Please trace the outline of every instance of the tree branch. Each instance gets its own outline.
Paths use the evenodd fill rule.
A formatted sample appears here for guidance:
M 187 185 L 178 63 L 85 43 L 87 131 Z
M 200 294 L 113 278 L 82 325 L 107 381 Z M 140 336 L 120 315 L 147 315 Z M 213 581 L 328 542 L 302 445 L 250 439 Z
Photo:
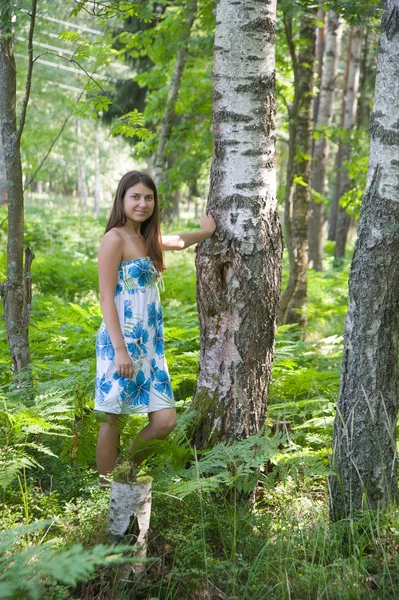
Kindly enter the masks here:
M 17 141 L 19 142 L 21 137 L 25 122 L 28 102 L 30 94 L 32 78 L 33 62 L 34 64 L 33 55 L 33 36 L 35 24 L 36 12 L 37 4 L 37 0 L 32 0 L 32 8 L 30 18 L 30 26 L 28 40 L 28 68 L 26 82 L 25 96 L 23 102 L 21 115 L 20 120 L 19 128 L 17 132 Z
M 24 192 L 28 188 L 35 179 L 37 174 L 50 154 L 55 144 L 63 132 L 68 122 L 74 111 L 75 110 L 71 110 L 67 116 L 63 124 L 55 138 L 53 140 L 46 154 L 29 180 L 24 187 Z M 83 90 L 77 100 L 78 103 L 84 92 Z

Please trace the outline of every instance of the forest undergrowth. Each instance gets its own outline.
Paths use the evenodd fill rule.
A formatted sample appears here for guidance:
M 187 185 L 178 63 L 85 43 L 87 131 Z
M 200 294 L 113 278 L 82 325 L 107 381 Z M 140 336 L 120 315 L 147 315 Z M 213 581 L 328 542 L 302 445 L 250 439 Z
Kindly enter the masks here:
M 305 342 L 296 327 L 282 326 L 278 330 L 267 420 L 263 431 L 243 441 L 218 444 L 214 449 L 196 453 L 190 444 L 189 433 L 193 417 L 188 407 L 195 388 L 199 356 L 199 340 L 195 293 L 194 251 L 166 253 L 165 291 L 162 295 L 167 358 L 179 415 L 177 427 L 166 441 L 156 443 L 155 453 L 141 466 L 140 473 L 154 477 L 148 561 L 141 579 L 117 578 L 125 548 L 110 545 L 105 526 L 110 492 L 99 487 L 95 464 L 95 448 L 100 419 L 92 413 L 95 372 L 95 335 L 101 320 L 97 278 L 97 250 L 106 220 L 84 217 L 64 207 L 27 208 L 25 241 L 36 255 L 32 265 L 33 297 L 30 336 L 34 389 L 22 380 L 18 388 L 11 388 L 11 368 L 3 324 L 0 330 L 0 484 L 2 493 L 0 559 L 0 598 L 93 599 L 157 599 L 318 600 L 393 599 L 399 596 L 398 562 L 399 512 L 365 512 L 361 518 L 330 524 L 328 511 L 328 473 L 347 299 L 349 256 L 339 269 L 332 268 L 333 245 L 327 244 L 323 273 L 309 272 L 309 325 Z M 145 422 L 145 417 L 131 416 L 127 421 L 122 440 L 122 453 Z M 0 229 L 0 280 L 5 277 L 6 221 Z M 196 229 L 196 222 L 174 222 L 170 231 Z

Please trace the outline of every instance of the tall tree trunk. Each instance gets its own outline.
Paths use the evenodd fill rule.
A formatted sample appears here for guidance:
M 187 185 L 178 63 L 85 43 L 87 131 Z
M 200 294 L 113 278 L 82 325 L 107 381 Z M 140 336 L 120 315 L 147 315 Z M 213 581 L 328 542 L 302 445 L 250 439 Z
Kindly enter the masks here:
M 292 20 L 285 16 L 286 35 L 294 68 L 294 100 L 290 116 L 290 139 L 293 135 L 293 141 L 290 140 L 288 167 L 291 171 L 286 183 L 291 187 L 287 190 L 285 208 L 285 233 L 290 265 L 289 281 L 280 302 L 280 322 L 300 323 L 305 328 L 307 320 L 303 310 L 307 303 L 308 236 L 308 220 L 311 195 L 310 179 L 311 167 L 312 137 L 312 112 L 313 66 L 315 58 L 315 23 L 316 9 L 313 9 L 314 15 L 309 12 L 302 16 L 299 35 L 301 42 L 297 55 L 292 35 Z
M 396 425 L 399 395 L 398 366 L 399 310 L 399 202 L 397 190 L 399 171 L 399 136 L 397 126 L 399 110 L 399 74 L 397 68 L 397 58 L 399 54 L 399 0 L 386 0 L 381 27 L 374 109 L 370 124 L 370 150 L 367 189 L 362 206 L 349 283 L 349 307 L 346 323 L 344 348 L 337 414 L 334 427 L 333 460 L 334 474 L 330 477 L 331 500 L 331 517 L 338 520 L 364 508 L 378 508 L 398 500 L 397 473 Z
M 335 241 L 336 237 L 337 218 L 339 201 L 341 169 L 342 165 L 342 154 L 343 148 L 342 143 L 339 143 L 337 152 L 336 152 L 334 165 L 335 179 L 332 194 L 329 219 L 328 232 L 328 241 Z M 343 130 L 344 124 L 346 103 L 351 56 L 352 46 L 353 28 L 350 28 L 347 35 L 346 46 L 346 54 L 344 78 L 342 85 L 342 93 L 340 127 Z
M 326 37 L 326 12 L 323 5 L 325 3 L 321 2 L 320 3 L 317 15 L 317 19 L 318 25 L 316 31 L 316 49 L 315 56 L 316 60 L 315 71 L 315 83 L 319 89 L 319 90 L 313 99 L 313 122 L 317 124 L 317 118 L 318 114 L 320 97 L 323 67 L 323 59 L 325 51 Z
M 336 223 L 334 260 L 336 264 L 344 258 L 348 230 L 350 221 L 350 217 L 344 207 L 340 206 L 339 199 L 351 189 L 351 181 L 344 163 L 349 160 L 351 149 L 349 144 L 341 141 L 339 151 L 337 156 L 340 163 L 336 165 L 339 176 L 336 186 L 336 193 L 338 198 L 337 209 L 337 219 Z M 361 50 L 362 32 L 362 27 L 352 27 L 350 33 L 350 57 L 348 67 L 348 73 L 346 93 L 344 101 L 343 122 L 343 129 L 349 131 L 354 128 L 357 105 L 357 98 L 359 79 L 359 71 Z
M 9 4 L 1 9 L 0 19 L 0 124 L 7 184 L 8 204 L 8 224 L 7 269 L 5 284 L 0 284 L 0 293 L 4 308 L 4 316 L 8 343 L 13 363 L 14 376 L 30 363 L 28 332 L 31 305 L 30 266 L 33 255 L 27 248 L 27 253 L 24 272 L 23 260 L 24 242 L 24 203 L 20 145 L 20 141 L 25 119 L 30 89 L 32 71 L 33 33 L 36 11 L 36 0 L 32 0 L 31 21 L 29 36 L 29 58 L 26 90 L 21 113 L 20 124 L 17 131 L 16 112 L 16 68 L 13 47 L 12 11 Z
M 177 56 L 174 70 L 169 90 L 166 104 L 161 124 L 159 142 L 155 159 L 155 179 L 157 186 L 161 187 L 165 177 L 165 172 L 167 160 L 166 151 L 166 147 L 171 135 L 172 128 L 175 115 L 175 109 L 183 73 L 188 53 L 188 44 L 196 14 L 198 0 L 189 0 L 184 10 L 185 12 L 183 24 L 180 34 L 180 47 Z
M 6 176 L 3 147 L 2 144 L 1 137 L 0 135 L 0 205 L 8 203 L 7 195 Z
M 274 336 L 280 289 L 282 258 L 282 243 L 276 203 L 275 112 L 275 31 L 276 1 L 260 2 L 256 0 L 220 0 L 217 4 L 213 78 L 213 134 L 214 144 L 208 207 L 214 214 L 218 226 L 216 234 L 197 247 L 197 293 L 201 343 L 201 350 L 198 382 L 192 406 L 197 414 L 194 442 L 197 447 L 205 447 L 222 439 L 239 439 L 256 432 L 262 427 L 265 415 L 274 348 Z
M 340 50 L 342 31 L 342 21 L 336 13 L 328 11 L 327 31 L 320 92 L 319 97 L 319 106 L 317 116 L 317 127 L 320 129 L 331 125 L 337 66 Z M 324 201 L 311 203 L 308 234 L 309 238 L 309 260 L 312 267 L 318 271 L 322 271 L 323 245 Z M 312 190 L 324 197 L 326 169 L 329 151 L 329 144 L 322 132 L 320 139 L 314 140 L 313 149 L 312 178 Z

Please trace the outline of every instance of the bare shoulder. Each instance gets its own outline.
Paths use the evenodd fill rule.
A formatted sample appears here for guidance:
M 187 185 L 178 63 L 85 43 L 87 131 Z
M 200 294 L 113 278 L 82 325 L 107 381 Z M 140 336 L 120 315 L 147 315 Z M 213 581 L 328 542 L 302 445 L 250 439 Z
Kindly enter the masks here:
M 122 259 L 124 250 L 124 241 L 123 237 L 117 229 L 113 228 L 104 235 L 100 245 L 98 253 L 98 257 L 99 263 L 105 262 L 111 264 L 119 265 Z
M 104 250 L 115 251 L 121 250 L 123 252 L 124 243 L 124 239 L 120 232 L 115 228 L 114 228 L 105 233 L 101 242 L 100 247 L 100 251 Z

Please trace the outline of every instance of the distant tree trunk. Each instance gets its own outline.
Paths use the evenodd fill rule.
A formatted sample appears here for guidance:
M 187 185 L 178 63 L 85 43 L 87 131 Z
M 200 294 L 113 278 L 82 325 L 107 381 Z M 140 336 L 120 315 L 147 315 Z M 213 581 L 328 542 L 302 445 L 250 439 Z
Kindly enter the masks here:
M 170 138 L 175 114 L 175 109 L 188 52 L 188 44 L 196 14 L 198 0 L 188 0 L 185 10 L 185 16 L 183 25 L 180 32 L 180 47 L 177 56 L 174 70 L 165 107 L 160 130 L 159 142 L 155 159 L 155 179 L 157 186 L 161 187 L 164 180 L 164 175 L 167 159 L 165 153 L 167 144 Z
M 198 447 L 205 447 L 223 439 L 239 439 L 259 431 L 264 421 L 274 348 L 275 326 L 279 300 L 282 258 L 282 243 L 276 203 L 275 132 L 275 27 L 276 11 L 275 0 L 266 3 L 247 0 L 219 0 L 217 5 L 213 77 L 213 134 L 214 144 L 208 207 L 214 214 L 218 226 L 215 234 L 197 247 L 197 297 L 200 327 L 201 349 L 198 382 L 192 406 L 197 414 L 194 444 Z
M 355 125 L 356 112 L 357 108 L 357 97 L 359 81 L 359 71 L 362 42 L 362 27 L 353 27 L 351 31 L 351 50 L 345 106 L 343 128 L 348 131 L 352 129 Z M 350 221 L 350 217 L 345 209 L 338 202 L 336 233 L 336 242 L 334 254 L 334 260 L 336 264 L 345 257 L 345 250 L 347 237 Z M 344 163 L 349 160 L 351 151 L 350 145 L 346 143 L 342 143 L 342 147 L 340 155 L 341 161 L 339 187 L 339 199 L 351 189 L 352 183 L 347 170 L 344 166 Z
M 359 95 L 356 115 L 356 128 L 359 129 L 365 124 L 368 115 L 366 115 L 367 105 L 367 100 L 366 96 L 368 73 L 368 63 L 370 40 L 371 37 L 368 28 L 365 28 L 362 42 L 362 46 L 359 70 L 359 89 L 362 93 Z
M 100 150 L 100 139 L 98 129 L 96 129 L 95 136 L 95 179 L 94 202 L 94 214 L 97 218 L 100 214 L 101 194 L 101 179 Z
M 79 202 L 80 206 L 85 210 L 87 209 L 87 199 L 88 195 L 87 191 L 86 176 L 85 157 L 81 147 L 82 143 L 81 129 L 80 120 L 76 118 L 76 132 L 77 150 L 76 154 L 77 158 L 77 190 Z
M 2 143 L 0 135 L 0 205 L 7 204 L 8 201 L 7 198 L 6 173 L 5 168 L 4 155 Z
M 334 429 L 333 456 L 333 474 L 330 478 L 331 517 L 335 520 L 347 517 L 364 508 L 380 508 L 398 500 L 396 432 L 399 392 L 398 367 L 399 309 L 399 201 L 397 192 L 399 173 L 399 137 L 397 125 L 399 110 L 399 74 L 397 68 L 397 59 L 399 55 L 399 0 L 386 0 L 381 27 L 374 109 L 370 123 L 370 150 L 367 189 L 362 205 L 349 284 L 349 305 L 346 327 L 338 406 Z
M 336 232 L 338 208 L 340 188 L 340 183 L 342 160 L 342 143 L 339 143 L 337 152 L 336 152 L 334 165 L 335 179 L 333 187 L 330 210 L 328 230 L 328 241 L 335 241 L 336 237 Z M 342 86 L 342 93 L 340 127 L 342 129 L 344 125 L 346 102 L 351 55 L 352 41 L 352 37 L 353 27 L 348 31 L 346 43 L 346 50 L 345 71 Z
M 376 59 L 377 33 L 371 29 L 365 27 L 363 33 L 363 37 L 361 58 L 360 62 L 359 89 L 362 92 L 359 94 L 356 117 L 356 128 L 359 129 L 363 127 L 368 129 L 369 125 L 370 114 L 372 109 L 375 85 L 376 67 Z
M 290 111 L 289 150 L 286 200 L 285 205 L 285 234 L 290 266 L 289 281 L 280 302 L 279 321 L 283 322 L 298 323 L 305 328 L 307 320 L 303 310 L 307 303 L 308 236 L 308 221 L 311 192 L 310 182 L 312 141 L 312 106 L 313 66 L 315 58 L 315 27 L 314 20 L 316 12 L 314 8 L 314 17 L 309 14 L 302 15 L 299 36 L 302 42 L 297 54 L 292 33 L 292 19 L 285 16 L 285 25 L 287 40 L 294 68 L 294 100 Z
M 23 256 L 24 248 L 24 203 L 20 145 L 20 141 L 25 119 L 32 74 L 33 33 L 36 11 L 36 1 L 33 0 L 31 10 L 31 22 L 29 34 L 29 58 L 26 90 L 21 113 L 20 125 L 17 131 L 16 112 L 16 68 L 13 47 L 13 37 L 12 10 L 9 4 L 1 9 L 0 38 L 0 124 L 7 184 L 8 202 L 8 233 L 6 282 L 0 285 L 0 294 L 4 308 L 4 317 L 9 348 L 13 363 L 14 376 L 30 363 L 30 357 L 28 335 L 29 318 L 31 307 L 31 283 L 29 270 L 34 255 L 27 249 L 24 272 Z
M 335 85 L 342 32 L 342 21 L 336 13 L 328 11 L 326 40 L 319 100 L 319 106 L 317 116 L 317 128 L 321 129 L 331 125 Z M 323 245 L 324 202 L 311 202 L 309 222 L 309 260 L 312 267 L 318 271 L 322 271 Z M 312 180 L 312 189 L 323 197 L 325 190 L 325 180 L 329 149 L 329 144 L 322 132 L 320 139 L 314 140 L 313 147 Z
M 320 97 L 323 66 L 323 58 L 325 50 L 326 36 L 326 12 L 323 6 L 324 2 L 320 2 L 317 17 L 318 25 L 316 31 L 316 50 L 315 55 L 316 59 L 315 78 L 315 83 L 319 90 L 313 99 L 313 122 L 316 123 L 318 114 Z

